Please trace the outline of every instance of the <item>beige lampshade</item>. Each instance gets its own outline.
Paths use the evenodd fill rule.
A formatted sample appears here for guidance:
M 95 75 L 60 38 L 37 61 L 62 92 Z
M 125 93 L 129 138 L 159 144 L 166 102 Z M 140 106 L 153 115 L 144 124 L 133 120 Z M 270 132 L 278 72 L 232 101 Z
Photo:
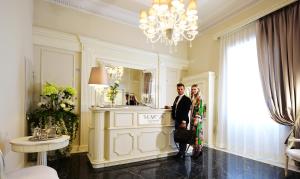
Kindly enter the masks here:
M 97 86 L 108 86 L 107 83 L 107 75 L 103 66 L 99 66 L 101 67 L 92 67 L 89 80 L 88 84 L 90 85 Z

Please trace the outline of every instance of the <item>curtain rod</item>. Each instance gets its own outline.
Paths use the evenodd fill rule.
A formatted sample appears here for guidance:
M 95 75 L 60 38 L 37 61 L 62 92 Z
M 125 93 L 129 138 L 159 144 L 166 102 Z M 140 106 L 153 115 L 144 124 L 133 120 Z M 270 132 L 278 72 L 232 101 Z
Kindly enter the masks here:
M 297 1 L 298 0 L 285 0 L 285 1 L 277 3 L 270 7 L 264 10 L 257 13 L 258 14 L 253 15 L 237 24 L 234 25 L 229 27 L 222 31 L 215 34 L 214 36 L 214 40 L 216 40 L 220 39 L 220 37 L 224 36 L 224 35 L 239 29 L 246 25 L 259 19 L 260 18 L 265 16 L 273 12 L 290 4 Z

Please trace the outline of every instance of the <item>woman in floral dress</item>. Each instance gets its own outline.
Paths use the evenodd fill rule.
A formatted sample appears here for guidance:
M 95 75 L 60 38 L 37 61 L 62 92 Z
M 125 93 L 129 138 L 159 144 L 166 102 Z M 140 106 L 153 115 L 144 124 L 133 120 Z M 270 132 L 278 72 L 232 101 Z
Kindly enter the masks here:
M 191 130 L 195 131 L 196 136 L 195 137 L 195 143 L 193 146 L 193 151 L 192 156 L 193 158 L 197 158 L 202 154 L 203 140 L 202 118 L 203 116 L 203 102 L 202 98 L 200 94 L 200 91 L 197 84 L 193 84 L 191 88 L 191 99 L 192 103 L 191 110 L 191 118 L 190 116 L 191 121 L 190 126 Z

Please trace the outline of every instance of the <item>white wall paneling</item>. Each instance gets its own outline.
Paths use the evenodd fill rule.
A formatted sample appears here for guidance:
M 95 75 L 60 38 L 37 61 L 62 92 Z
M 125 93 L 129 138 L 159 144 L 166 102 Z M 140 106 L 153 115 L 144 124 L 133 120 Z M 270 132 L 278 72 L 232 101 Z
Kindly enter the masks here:
M 74 87 L 77 91 L 77 96 L 74 102 L 76 103 L 75 113 L 80 114 L 80 95 L 81 73 L 80 75 L 81 62 L 79 53 L 61 49 L 57 49 L 52 47 L 48 47 L 42 46 L 35 44 L 34 47 L 34 78 L 33 82 L 34 88 L 34 101 L 33 105 L 35 105 L 41 100 L 40 96 L 43 85 L 48 82 L 57 84 L 59 86 L 70 86 Z M 74 150 L 78 150 L 79 141 L 75 139 L 74 144 Z
M 165 55 L 157 54 L 137 49 L 122 46 L 101 41 L 83 36 L 79 36 L 80 41 L 83 47 L 82 54 L 82 99 L 88 99 L 86 100 L 82 100 L 82 114 L 83 112 L 88 119 L 88 107 L 92 105 L 93 97 L 93 92 L 88 90 L 92 89 L 86 85 L 88 80 L 90 68 L 95 65 L 99 62 L 116 66 L 121 66 L 129 68 L 151 71 L 156 79 L 156 103 L 155 107 L 162 107 L 166 104 L 164 100 L 159 101 L 160 98 L 165 98 L 166 91 L 168 90 L 163 79 L 172 78 L 169 74 L 162 72 L 165 70 L 160 68 L 161 65 L 165 67 L 169 67 L 170 66 L 179 70 L 187 67 L 188 63 L 186 60 L 181 60 Z M 85 130 L 84 138 L 83 141 L 87 141 L 87 131 Z M 85 128 L 85 124 L 81 127 Z M 86 119 L 81 121 L 87 121 Z
M 76 54 L 72 53 L 64 52 L 48 48 L 46 49 L 42 48 L 44 49 L 41 49 L 40 70 L 41 80 L 41 85 L 45 84 L 47 82 L 54 82 L 58 85 L 70 86 L 75 87 L 75 55 Z
M 215 77 L 215 73 L 213 72 L 206 72 L 198 75 L 192 76 L 187 77 L 183 78 L 183 81 L 186 86 L 190 86 L 193 84 L 198 84 L 200 90 L 203 96 L 204 104 L 206 104 L 206 116 L 203 121 L 204 142 L 206 144 L 210 147 L 214 147 L 214 132 L 213 134 L 214 128 L 214 100 L 214 93 Z
M 158 75 L 158 79 L 159 83 L 158 90 L 160 92 L 157 97 L 159 100 L 159 107 L 161 108 L 165 106 L 166 105 L 170 106 L 173 105 L 174 100 L 177 95 L 176 89 L 176 85 L 179 81 L 180 83 L 181 75 L 181 71 L 182 69 L 186 69 L 188 66 L 188 61 L 180 60 L 175 58 L 171 58 L 170 56 L 160 54 L 159 56 Z
M 77 96 L 75 100 L 76 107 L 75 112 L 80 115 L 80 111 L 81 89 L 80 90 L 81 82 L 81 60 L 80 53 L 81 49 L 80 44 L 76 36 L 41 28 L 34 27 L 33 30 L 34 56 L 34 81 L 33 85 L 34 90 L 33 105 L 35 105 L 41 100 L 40 97 L 42 86 L 47 82 L 54 83 L 60 86 L 70 86 L 74 87 L 77 91 Z M 73 151 L 80 151 L 80 140 L 76 139 L 73 144 Z M 85 151 L 87 150 L 87 146 L 85 146 Z M 80 138 L 82 133 L 79 133 Z
M 80 73 L 79 77 L 75 78 L 75 85 L 80 92 L 80 135 L 78 151 L 87 151 L 89 142 L 88 137 L 88 128 L 91 117 L 89 107 L 95 103 L 95 93 L 93 88 L 88 86 L 88 81 L 91 67 L 96 66 L 98 62 L 119 66 L 123 66 L 129 68 L 145 70 L 153 72 L 154 77 L 156 80 L 156 100 L 155 108 L 160 108 L 167 104 L 167 101 L 174 98 L 168 91 L 172 90 L 176 90 L 176 84 L 181 76 L 180 71 L 188 67 L 188 61 L 185 59 L 179 59 L 169 55 L 160 54 L 110 43 L 87 37 L 79 35 L 75 35 L 39 27 L 33 27 L 33 41 L 36 48 L 47 49 L 43 53 L 39 50 L 34 52 L 34 58 L 37 59 L 47 56 L 46 58 L 51 58 L 55 60 L 46 61 L 48 67 L 55 66 L 55 64 L 60 63 L 59 59 L 69 59 L 64 62 L 64 65 L 71 65 L 71 58 L 70 54 L 74 53 L 78 55 L 80 65 L 75 66 L 75 74 Z M 166 70 L 169 68 L 175 70 L 177 74 L 175 79 L 172 82 L 172 89 L 165 83 L 167 79 L 173 79 L 173 73 L 169 74 Z M 40 69 L 49 77 L 50 70 L 45 71 L 39 67 L 40 63 L 34 64 L 36 73 L 40 73 Z M 39 84 L 35 84 L 35 89 L 40 90 L 41 83 L 41 79 L 35 79 Z M 62 51 L 64 54 L 49 54 L 49 48 L 51 52 L 56 51 Z M 79 88 L 76 84 L 76 78 L 80 79 Z M 128 122 L 122 121 L 124 126 Z M 44 75 L 42 81 L 45 81 Z M 120 121 L 117 122 L 121 125 Z M 36 101 L 39 101 L 39 97 Z

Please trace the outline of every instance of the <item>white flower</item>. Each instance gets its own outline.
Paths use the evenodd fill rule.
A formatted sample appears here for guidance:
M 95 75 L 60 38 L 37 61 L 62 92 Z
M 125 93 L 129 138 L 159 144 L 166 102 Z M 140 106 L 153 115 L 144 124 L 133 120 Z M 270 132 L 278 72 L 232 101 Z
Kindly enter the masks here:
M 63 103 L 62 103 L 59 105 L 63 108 L 65 108 L 67 106 Z
M 74 102 L 71 100 L 64 100 L 63 102 L 69 105 L 74 105 Z
M 62 109 L 65 111 L 70 111 L 72 109 L 67 107 Z
M 40 108 L 41 106 L 47 104 L 44 102 L 39 102 L 38 105 Z

